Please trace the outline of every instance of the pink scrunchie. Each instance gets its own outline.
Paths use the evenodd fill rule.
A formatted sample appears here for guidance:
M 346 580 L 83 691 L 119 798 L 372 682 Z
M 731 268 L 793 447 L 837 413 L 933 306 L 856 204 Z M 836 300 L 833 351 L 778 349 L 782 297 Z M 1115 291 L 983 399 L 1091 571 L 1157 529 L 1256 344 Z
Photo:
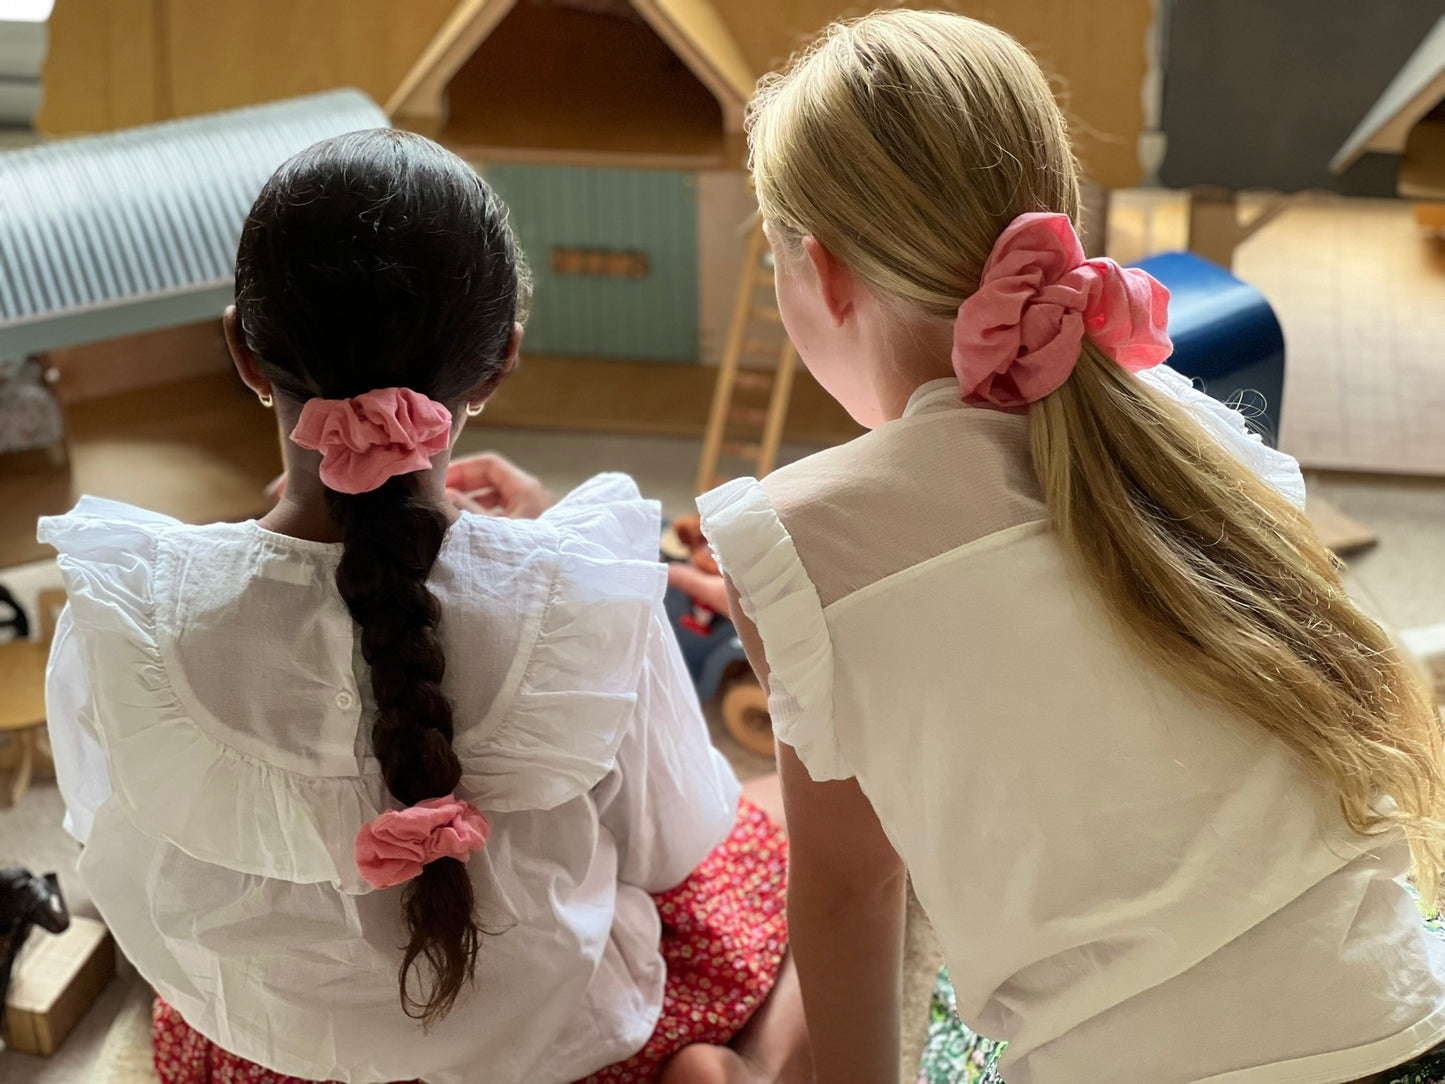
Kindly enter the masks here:
M 305 403 L 290 439 L 300 447 L 322 452 L 320 476 L 325 485 L 339 493 L 356 494 L 377 489 L 391 477 L 430 468 L 430 458 L 449 447 L 453 418 L 447 407 L 409 388 L 377 389 L 352 398 L 336 400 L 313 398 Z
M 355 860 L 364 879 L 375 888 L 385 889 L 412 879 L 420 874 L 424 865 L 441 857 L 451 857 L 466 862 L 472 852 L 483 849 L 489 834 L 489 822 L 473 805 L 450 796 L 431 799 L 401 810 L 384 812 L 362 827 L 355 840 Z
M 952 358 L 965 402 L 1011 408 L 1026 406 L 1052 393 L 1066 381 L 1078 360 L 1085 333 L 1131 373 L 1155 366 L 1168 357 L 1173 348 L 1166 332 L 1168 290 L 1140 268 L 1124 268 L 1108 258 L 1087 259 L 1068 216 L 1057 213 L 1028 213 L 1018 216 L 1000 235 L 984 268 L 978 290 L 961 304 L 955 326 Z

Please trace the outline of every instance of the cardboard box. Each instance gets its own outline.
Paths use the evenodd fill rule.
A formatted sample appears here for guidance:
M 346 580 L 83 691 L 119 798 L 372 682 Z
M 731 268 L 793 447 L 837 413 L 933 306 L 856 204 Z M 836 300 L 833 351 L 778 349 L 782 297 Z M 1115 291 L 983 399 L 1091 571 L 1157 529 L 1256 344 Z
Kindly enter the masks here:
M 115 947 L 108 929 L 98 920 L 72 916 L 70 928 L 58 935 L 34 928 L 15 965 L 6 1004 L 3 1039 L 9 1047 L 29 1054 L 52 1055 L 102 992 L 115 973 L 116 960 Z

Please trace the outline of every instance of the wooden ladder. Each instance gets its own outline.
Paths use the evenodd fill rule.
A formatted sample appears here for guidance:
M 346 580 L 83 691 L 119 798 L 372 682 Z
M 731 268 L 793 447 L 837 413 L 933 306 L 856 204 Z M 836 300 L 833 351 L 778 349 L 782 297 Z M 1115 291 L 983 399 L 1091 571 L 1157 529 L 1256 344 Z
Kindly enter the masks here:
M 748 238 L 736 305 L 726 347 L 718 373 L 697 476 L 697 492 L 702 493 L 737 475 L 720 475 L 719 462 L 724 457 L 748 464 L 754 477 L 763 477 L 775 466 L 787 413 L 797 358 L 796 350 L 783 329 L 776 299 L 774 269 L 760 221 Z M 743 360 L 774 363 L 772 368 L 742 367 Z

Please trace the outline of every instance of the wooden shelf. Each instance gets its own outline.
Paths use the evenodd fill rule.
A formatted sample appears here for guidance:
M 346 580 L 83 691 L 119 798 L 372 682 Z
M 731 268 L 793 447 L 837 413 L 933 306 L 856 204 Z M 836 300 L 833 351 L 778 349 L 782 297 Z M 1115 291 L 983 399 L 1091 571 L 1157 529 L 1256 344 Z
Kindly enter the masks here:
M 736 142 L 725 137 L 721 108 L 712 94 L 644 21 L 525 3 L 513 8 L 451 80 L 447 90 L 448 116 L 436 137 L 467 157 L 493 160 L 706 168 L 722 167 Z

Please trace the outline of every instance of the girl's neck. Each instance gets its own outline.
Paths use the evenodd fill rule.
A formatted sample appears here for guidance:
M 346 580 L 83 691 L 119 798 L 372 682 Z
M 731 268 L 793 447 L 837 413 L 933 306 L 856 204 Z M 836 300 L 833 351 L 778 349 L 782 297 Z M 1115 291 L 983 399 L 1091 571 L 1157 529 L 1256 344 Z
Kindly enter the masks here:
M 282 441 L 286 472 L 286 485 L 283 495 L 272 510 L 257 520 L 258 524 L 268 531 L 308 541 L 331 543 L 343 541 L 342 529 L 332 516 L 325 497 L 326 489 L 319 478 L 320 454 L 299 448 L 289 441 Z M 446 475 L 450 457 L 449 451 L 433 457 L 431 470 L 423 476 L 422 493 L 444 511 L 449 523 L 454 523 L 461 513 L 446 499 Z
M 872 384 L 884 422 L 902 417 L 913 394 L 921 386 L 935 380 L 955 377 L 951 358 L 952 344 L 952 323 L 934 319 L 921 318 L 909 321 L 891 319 L 880 323 L 869 355 L 876 359 L 872 367 Z

